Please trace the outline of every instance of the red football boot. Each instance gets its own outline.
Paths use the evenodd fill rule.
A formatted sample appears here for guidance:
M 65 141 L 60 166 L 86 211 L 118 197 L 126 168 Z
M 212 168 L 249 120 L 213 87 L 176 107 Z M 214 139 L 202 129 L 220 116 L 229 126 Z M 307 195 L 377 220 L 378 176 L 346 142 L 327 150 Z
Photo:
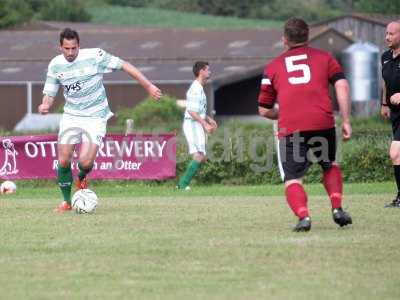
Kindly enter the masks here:
M 61 213 L 68 212 L 66 211 L 71 211 L 72 209 L 71 205 L 67 202 L 65 201 L 61 202 L 57 207 L 57 208 L 54 209 L 54 212 Z
M 82 181 L 78 179 L 76 182 L 76 191 L 80 190 L 81 189 L 87 189 L 88 187 L 88 181 L 86 177 L 82 180 Z

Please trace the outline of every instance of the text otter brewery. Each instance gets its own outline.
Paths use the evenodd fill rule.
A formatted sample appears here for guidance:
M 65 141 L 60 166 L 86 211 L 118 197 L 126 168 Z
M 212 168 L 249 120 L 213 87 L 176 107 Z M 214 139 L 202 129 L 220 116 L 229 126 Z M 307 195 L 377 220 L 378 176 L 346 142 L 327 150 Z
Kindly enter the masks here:
M 97 179 L 163 179 L 175 176 L 176 156 L 176 139 L 174 134 L 131 134 L 127 135 L 107 134 L 99 149 L 90 178 Z M 24 136 L 4 137 L 0 138 L 0 177 L 4 179 L 33 179 L 40 178 L 45 179 L 56 178 L 56 170 L 58 166 L 57 153 L 57 135 L 38 135 L 36 136 Z M 79 153 L 74 153 L 72 168 L 76 173 Z

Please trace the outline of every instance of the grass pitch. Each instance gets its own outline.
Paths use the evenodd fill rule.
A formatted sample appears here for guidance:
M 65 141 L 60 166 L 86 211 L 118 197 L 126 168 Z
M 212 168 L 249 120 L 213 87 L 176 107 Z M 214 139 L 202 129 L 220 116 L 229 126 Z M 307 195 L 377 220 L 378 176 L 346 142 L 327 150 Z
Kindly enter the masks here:
M 352 214 L 354 226 L 340 229 L 332 222 L 328 200 L 320 185 L 308 185 L 309 201 L 314 226 L 310 233 L 294 233 L 290 230 L 296 223 L 282 195 L 282 186 L 225 187 L 221 186 L 199 187 L 190 192 L 179 192 L 168 186 L 130 185 L 106 183 L 92 185 L 100 198 L 98 210 L 94 215 L 77 215 L 73 213 L 59 215 L 52 212 L 59 199 L 57 188 L 53 186 L 32 188 L 20 184 L 18 195 L 0 196 L 0 299 L 309 299 L 400 299 L 399 227 L 400 209 L 384 209 L 382 205 L 394 196 L 386 192 L 394 190 L 393 184 L 347 185 L 345 207 Z

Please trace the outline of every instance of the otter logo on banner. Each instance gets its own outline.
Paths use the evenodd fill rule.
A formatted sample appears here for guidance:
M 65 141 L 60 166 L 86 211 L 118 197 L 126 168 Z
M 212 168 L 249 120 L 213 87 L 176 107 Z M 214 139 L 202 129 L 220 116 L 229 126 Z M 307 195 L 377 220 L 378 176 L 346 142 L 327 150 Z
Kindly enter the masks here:
M 2 145 L 4 150 L 4 161 L 0 169 L 0 176 L 17 174 L 18 172 L 17 166 L 16 157 L 18 153 L 15 149 L 13 144 L 10 139 L 5 139 L 2 141 Z

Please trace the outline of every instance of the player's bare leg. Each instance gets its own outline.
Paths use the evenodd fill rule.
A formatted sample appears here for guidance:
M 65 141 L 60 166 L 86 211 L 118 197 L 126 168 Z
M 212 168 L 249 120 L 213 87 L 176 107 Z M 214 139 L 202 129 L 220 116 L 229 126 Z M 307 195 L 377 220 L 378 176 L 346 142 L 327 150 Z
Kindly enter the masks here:
M 393 201 L 388 204 L 385 205 L 385 207 L 389 207 L 400 208 L 400 141 L 392 141 L 389 152 L 392 163 L 394 170 L 394 175 L 398 190 L 398 191 L 397 195 Z
M 73 179 L 72 174 L 71 165 L 71 161 L 74 149 L 74 145 L 64 144 L 58 144 L 58 168 L 57 172 L 58 178 L 58 184 L 61 190 L 64 200 L 55 210 L 57 212 L 63 212 L 71 210 L 71 191 Z
M 77 190 L 81 189 L 85 189 L 88 188 L 87 174 L 93 169 L 94 162 L 98 151 L 99 146 L 96 144 L 88 142 L 83 142 L 80 149 L 80 154 L 78 166 L 79 170 L 78 179 L 76 183 L 76 188 Z

